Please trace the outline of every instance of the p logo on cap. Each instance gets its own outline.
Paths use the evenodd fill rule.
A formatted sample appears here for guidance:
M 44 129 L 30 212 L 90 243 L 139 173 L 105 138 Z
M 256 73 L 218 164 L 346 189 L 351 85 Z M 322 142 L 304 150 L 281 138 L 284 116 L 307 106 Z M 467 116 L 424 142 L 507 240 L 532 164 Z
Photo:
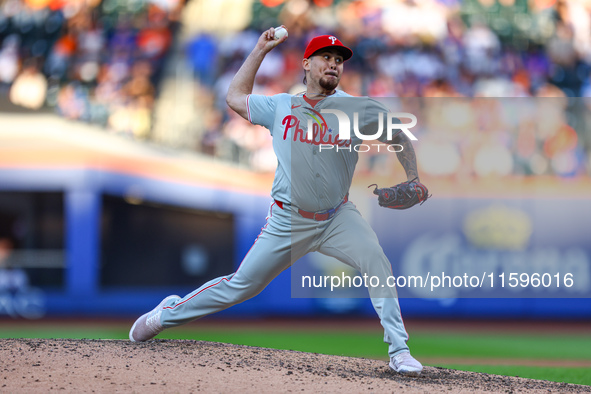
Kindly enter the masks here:
M 330 35 L 324 35 L 313 38 L 308 44 L 304 54 L 304 58 L 308 58 L 318 51 L 322 49 L 329 48 L 335 48 L 339 50 L 343 57 L 343 60 L 347 60 L 351 57 L 353 53 L 351 49 L 343 45 L 341 41 L 337 37 Z

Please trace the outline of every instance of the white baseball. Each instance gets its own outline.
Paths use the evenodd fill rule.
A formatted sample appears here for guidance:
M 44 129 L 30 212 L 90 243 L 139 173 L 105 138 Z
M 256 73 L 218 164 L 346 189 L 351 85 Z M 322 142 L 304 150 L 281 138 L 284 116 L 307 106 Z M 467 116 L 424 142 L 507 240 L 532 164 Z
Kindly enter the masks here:
M 288 36 L 288 33 L 286 28 L 282 27 L 278 27 L 273 31 L 275 31 L 274 38 L 275 40 L 279 40 L 283 38 L 284 36 Z

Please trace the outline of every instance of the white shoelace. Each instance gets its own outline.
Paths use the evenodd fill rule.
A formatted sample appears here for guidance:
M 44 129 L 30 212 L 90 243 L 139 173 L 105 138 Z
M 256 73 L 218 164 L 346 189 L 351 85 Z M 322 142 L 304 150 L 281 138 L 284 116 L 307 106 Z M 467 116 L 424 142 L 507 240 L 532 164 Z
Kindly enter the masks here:
M 159 310 L 151 316 L 148 316 L 146 323 L 147 327 L 154 333 L 160 332 L 161 328 L 160 321 L 160 317 L 162 312 Z

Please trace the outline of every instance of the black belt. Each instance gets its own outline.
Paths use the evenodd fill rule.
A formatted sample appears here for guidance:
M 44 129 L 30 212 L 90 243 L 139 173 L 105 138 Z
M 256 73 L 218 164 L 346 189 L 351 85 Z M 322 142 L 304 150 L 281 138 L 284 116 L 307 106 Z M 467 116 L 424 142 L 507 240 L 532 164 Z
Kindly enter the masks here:
M 325 211 L 311 212 L 298 208 L 298 213 L 303 217 L 308 219 L 312 219 L 316 221 L 324 221 L 332 218 L 336 213 L 339 208 L 348 201 L 348 194 L 339 205 L 334 208 Z M 275 199 L 275 203 L 283 210 L 284 203 Z

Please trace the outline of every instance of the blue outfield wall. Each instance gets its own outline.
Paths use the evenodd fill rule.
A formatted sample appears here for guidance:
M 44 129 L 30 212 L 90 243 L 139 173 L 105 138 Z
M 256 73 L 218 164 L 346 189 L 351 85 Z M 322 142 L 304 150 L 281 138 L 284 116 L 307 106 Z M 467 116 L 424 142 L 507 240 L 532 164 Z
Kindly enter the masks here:
M 559 292 L 510 290 L 492 298 L 496 293 L 472 293 L 456 289 L 442 298 L 433 298 L 424 293 L 408 293 L 399 300 L 405 317 L 478 318 L 514 318 L 591 319 L 591 283 L 589 263 L 591 259 L 591 200 L 516 199 L 475 199 L 433 198 L 422 206 L 406 211 L 385 210 L 377 206 L 372 195 L 368 194 L 369 203 L 362 202 L 362 212 L 375 229 L 385 252 L 392 262 L 395 275 L 417 274 L 416 266 L 426 270 L 442 269 L 449 273 L 460 274 L 469 267 L 488 267 L 497 276 L 505 269 L 531 273 L 537 270 L 575 270 L 575 290 Z M 193 209 L 233 213 L 235 222 L 235 267 L 237 268 L 263 226 L 271 201 L 270 197 L 144 178 L 97 170 L 0 170 L 0 191 L 63 191 L 66 217 L 66 256 L 65 285 L 63 290 L 42 289 L 45 315 L 130 316 L 151 309 L 162 297 L 171 294 L 185 295 L 194 288 L 136 288 L 100 289 L 99 282 L 101 194 L 124 196 L 132 186 L 135 192 L 140 191 L 144 200 Z M 279 275 L 259 296 L 217 314 L 226 317 L 252 317 L 356 314 L 362 316 L 376 315 L 368 298 L 292 298 L 292 271 L 288 270 Z M 315 257 L 309 254 L 296 264 L 308 265 Z

